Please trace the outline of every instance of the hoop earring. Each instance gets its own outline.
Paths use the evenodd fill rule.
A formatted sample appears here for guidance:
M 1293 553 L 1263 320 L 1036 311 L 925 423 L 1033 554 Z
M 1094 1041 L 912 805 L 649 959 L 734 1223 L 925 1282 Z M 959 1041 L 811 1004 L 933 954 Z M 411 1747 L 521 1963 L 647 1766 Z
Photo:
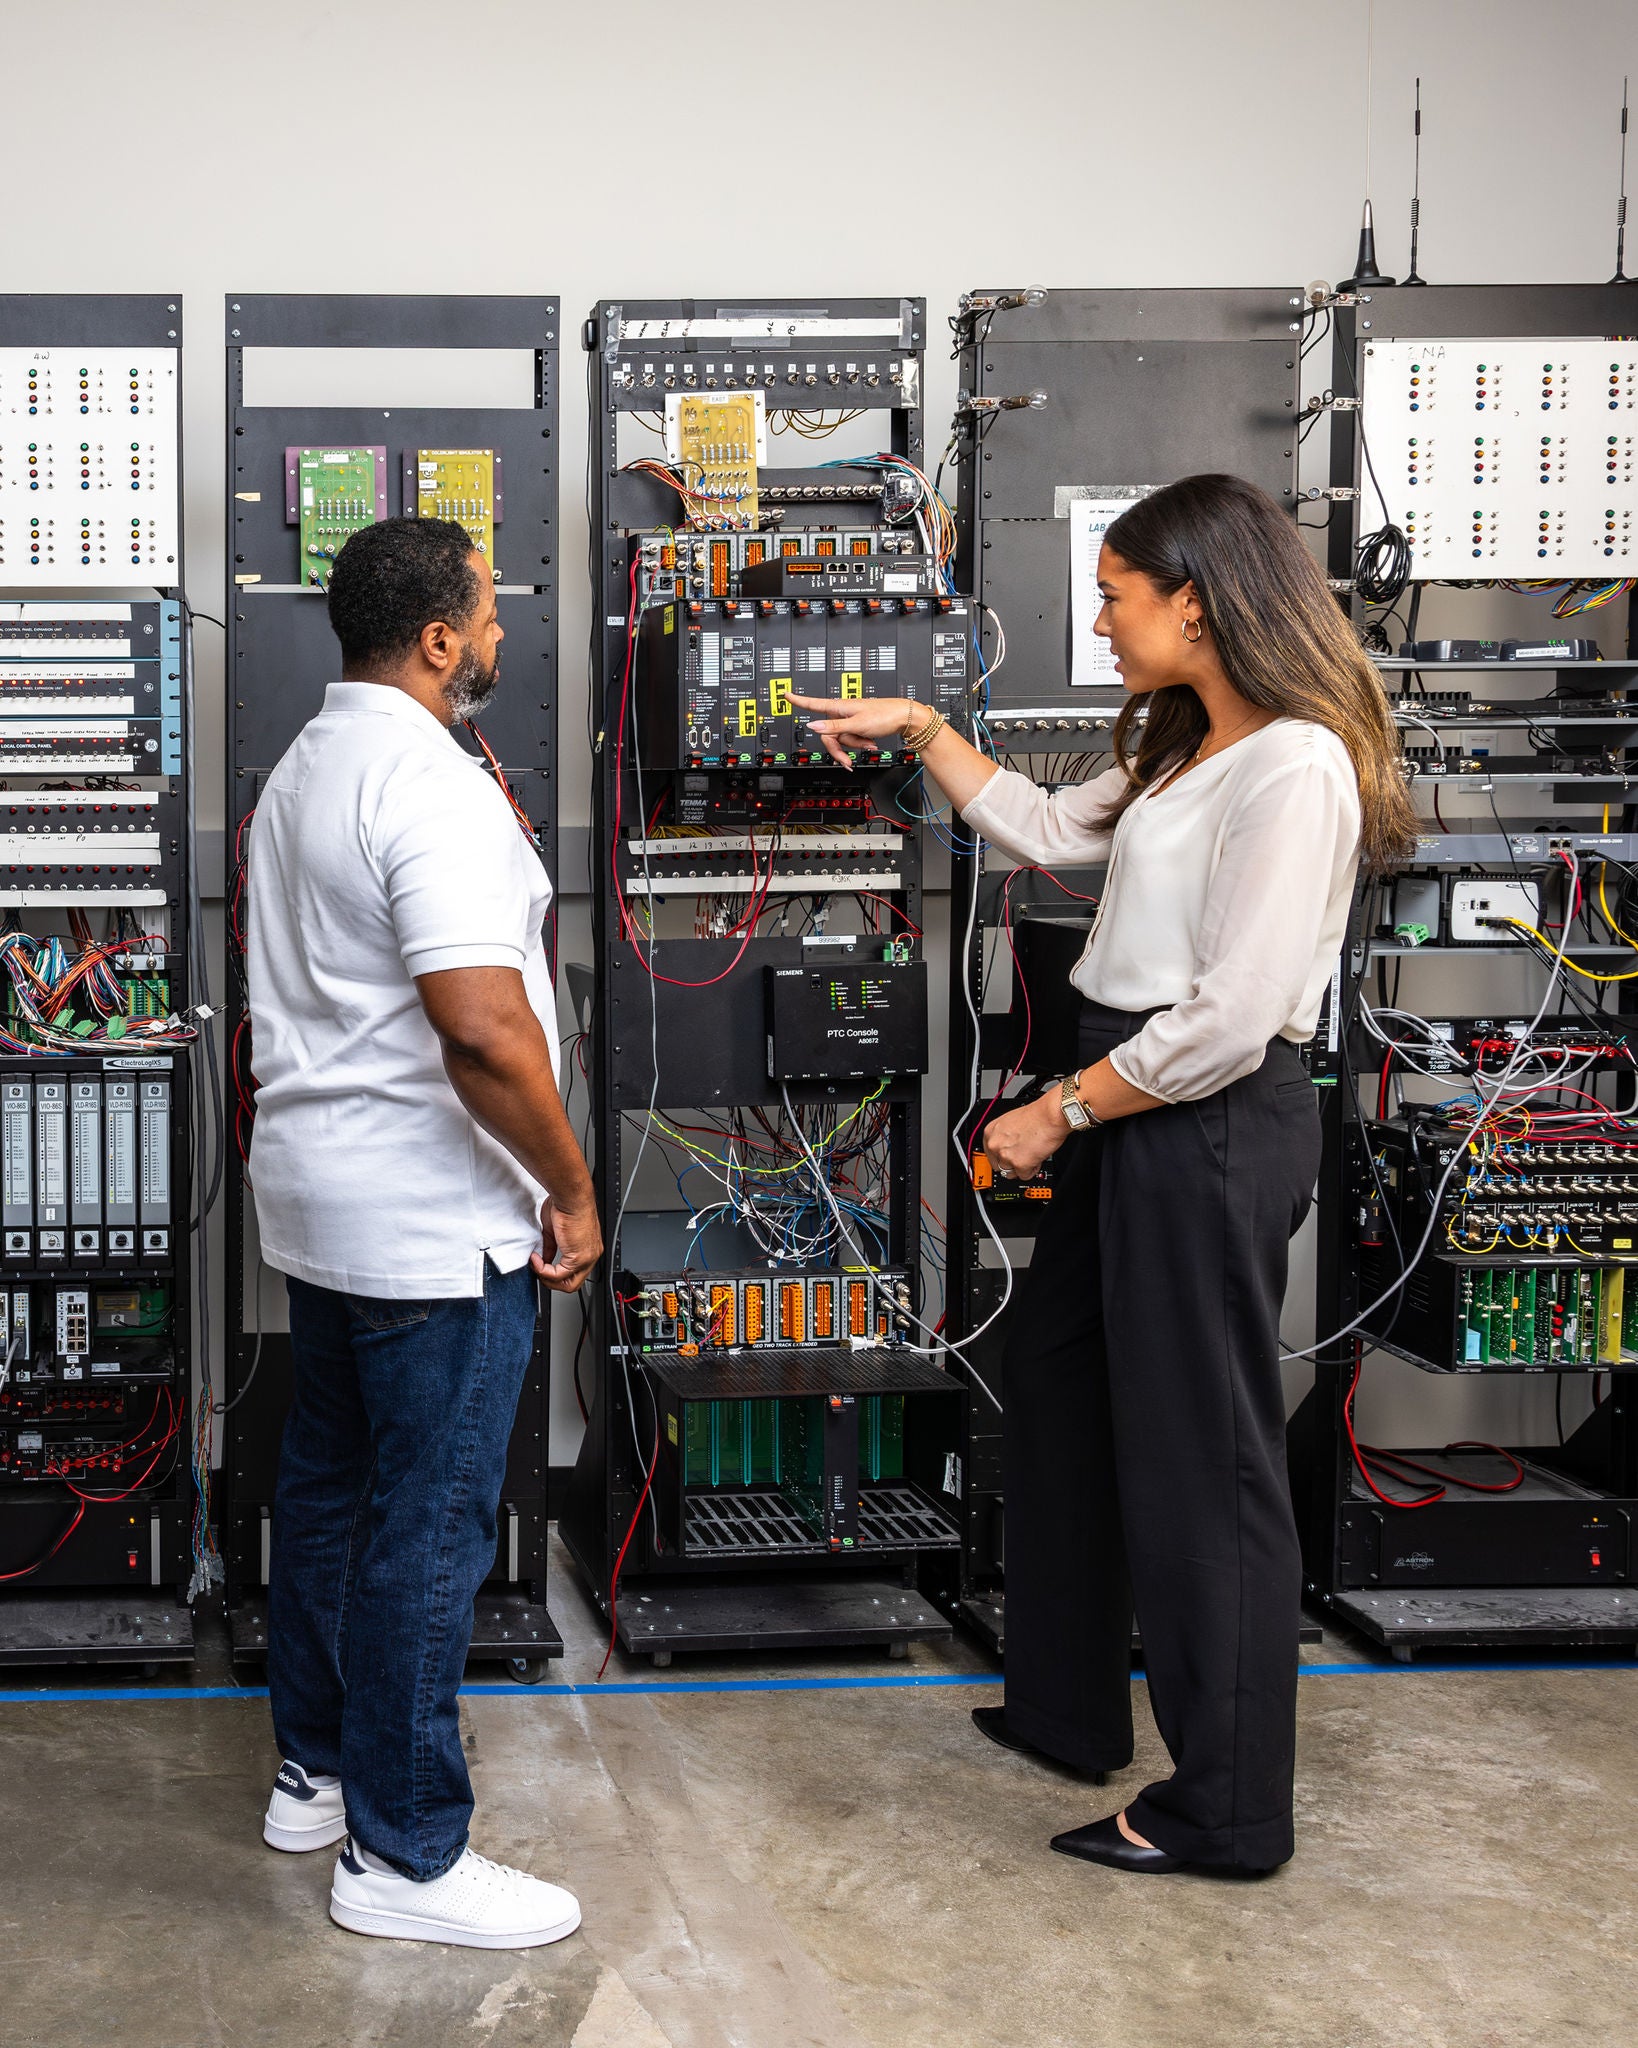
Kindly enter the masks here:
M 1197 644 L 1203 637 L 1203 620 L 1198 618 L 1194 619 L 1184 618 L 1181 624 L 1181 629 L 1182 638 L 1190 644 Z M 1191 635 L 1188 631 L 1188 627 L 1191 623 L 1195 625 L 1196 629 L 1195 633 Z

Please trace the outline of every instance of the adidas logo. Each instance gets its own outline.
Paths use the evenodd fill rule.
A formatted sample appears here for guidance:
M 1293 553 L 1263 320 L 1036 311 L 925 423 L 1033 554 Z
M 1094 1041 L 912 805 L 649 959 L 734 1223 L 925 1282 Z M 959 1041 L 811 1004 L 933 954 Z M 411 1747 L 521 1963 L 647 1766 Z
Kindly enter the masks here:
M 295 1771 L 287 1764 L 281 1764 L 276 1776 L 276 1783 L 282 1791 L 299 1800 L 310 1800 L 316 1796 L 312 1787 Z

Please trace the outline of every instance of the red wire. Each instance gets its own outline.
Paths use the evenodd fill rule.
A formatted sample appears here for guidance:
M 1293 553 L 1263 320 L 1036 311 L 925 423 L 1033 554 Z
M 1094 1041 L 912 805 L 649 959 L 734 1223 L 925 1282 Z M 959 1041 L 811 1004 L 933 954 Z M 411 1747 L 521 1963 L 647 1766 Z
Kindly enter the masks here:
M 1077 901 L 1084 902 L 1096 905 L 1099 899 L 1070 889 L 1049 870 L 1037 866 L 1025 869 L 1020 871 L 1037 874 L 1057 887 L 1061 892 Z
M 1362 1373 L 1363 1349 L 1356 1345 L 1355 1368 L 1343 1409 L 1346 1431 L 1356 1466 L 1372 1494 L 1386 1505 L 1403 1509 L 1416 1509 L 1446 1498 L 1452 1485 L 1464 1491 L 1494 1494 L 1510 1492 L 1522 1485 L 1526 1473 L 1522 1460 L 1502 1446 L 1469 1439 L 1446 1444 L 1439 1455 L 1448 1456 L 1463 1450 L 1479 1451 L 1500 1457 L 1513 1467 L 1513 1476 L 1501 1482 L 1483 1482 L 1442 1471 L 1407 1454 L 1359 1442 L 1353 1419 L 1353 1404 Z M 1379 1488 L 1369 1468 L 1372 1463 L 1400 1484 L 1414 1485 L 1404 1474 L 1413 1472 L 1440 1482 L 1436 1490 L 1409 1500 L 1395 1498 Z
M 475 723 L 469 718 L 464 721 L 467 729 L 477 741 L 494 773 L 498 785 L 530 845 L 536 846 L 536 836 L 532 823 L 514 794 L 498 759 Z
M 1413 1509 L 1431 1504 L 1446 1497 L 1447 1489 L 1443 1484 L 1435 1491 L 1410 1500 L 1400 1500 L 1384 1492 L 1377 1484 L 1368 1467 L 1355 1431 L 1353 1416 L 1354 1399 L 1362 1374 L 1363 1348 L 1356 1344 L 1354 1372 L 1343 1406 L 1343 1416 L 1346 1432 L 1357 1469 L 1372 1494 L 1385 1505 L 1401 1509 Z
M 906 912 L 892 900 L 869 891 L 854 891 L 855 896 L 860 900 L 883 904 L 897 915 L 915 937 L 920 938 L 924 936 L 922 929 L 911 920 Z
M 627 938 L 640 962 L 653 980 L 673 986 L 694 989 L 709 987 L 727 978 L 738 966 L 754 934 L 756 917 L 765 903 L 773 875 L 775 848 L 770 848 L 767 874 L 761 881 L 760 888 L 753 892 L 751 909 L 740 922 L 745 928 L 738 950 L 728 965 L 718 974 L 700 981 L 692 981 L 658 973 L 652 967 L 633 926 L 627 921 Z M 757 870 L 753 836 L 752 843 L 753 873 Z
M 152 1448 L 152 1455 L 143 1472 L 121 1492 L 84 1494 L 72 1481 L 65 1478 L 64 1482 L 82 1502 L 116 1503 L 128 1499 L 145 1485 L 163 1454 L 180 1432 L 181 1416 L 167 1388 L 161 1390 L 170 1410 L 168 1433 Z M 152 1425 L 152 1417 L 149 1424 L 137 1433 L 139 1438 Z M 156 1398 L 155 1417 L 160 1405 Z M 146 1455 L 146 1449 L 137 1456 Z
M 1398 1466 L 1467 1491 L 1486 1493 L 1503 1493 L 1515 1490 L 1522 1484 L 1525 1474 L 1524 1464 L 1516 1455 L 1501 1446 L 1470 1440 L 1462 1440 L 1445 1445 L 1439 1455 L 1447 1456 L 1462 1450 L 1474 1450 L 1500 1456 L 1514 1468 L 1512 1478 L 1499 1482 L 1484 1482 L 1460 1477 L 1425 1464 L 1401 1452 L 1384 1450 L 1366 1443 L 1359 1446 L 1363 1455 L 1388 1471 L 1390 1476 L 1398 1478 L 1399 1474 L 1391 1468 Z
M 40 1570 L 55 1557 L 76 1531 L 84 1517 L 86 1509 L 85 1498 L 81 1497 L 80 1503 L 70 1523 L 43 1557 L 32 1564 L 21 1569 L 0 1574 L 0 1583 L 25 1578 Z
M 653 1453 L 634 1512 L 617 1556 L 611 1577 L 609 1597 L 611 1624 L 608 1642 L 596 1679 L 601 1680 L 614 1650 L 617 1634 L 617 1593 L 620 1575 L 627 1552 L 640 1521 L 642 1511 L 649 1494 L 660 1451 L 660 1436 L 657 1408 Z

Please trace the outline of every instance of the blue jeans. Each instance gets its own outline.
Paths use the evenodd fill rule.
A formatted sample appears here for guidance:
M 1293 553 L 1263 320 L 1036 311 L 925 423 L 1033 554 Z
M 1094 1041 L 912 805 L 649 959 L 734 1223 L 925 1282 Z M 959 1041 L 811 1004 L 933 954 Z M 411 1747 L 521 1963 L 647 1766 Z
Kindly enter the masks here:
M 417 1881 L 439 1876 L 464 1852 L 473 1800 L 459 1732 L 457 1696 L 470 1639 L 474 1598 L 495 1560 L 497 1511 L 511 1429 L 533 1340 L 538 1290 L 529 1265 L 503 1276 L 487 1263 L 482 1297 L 404 1301 L 349 1296 L 288 1278 L 294 1395 L 283 1438 L 272 1525 L 267 1668 L 274 1729 L 282 1754 L 311 1773 L 340 1775 L 350 1828 L 364 1847 Z

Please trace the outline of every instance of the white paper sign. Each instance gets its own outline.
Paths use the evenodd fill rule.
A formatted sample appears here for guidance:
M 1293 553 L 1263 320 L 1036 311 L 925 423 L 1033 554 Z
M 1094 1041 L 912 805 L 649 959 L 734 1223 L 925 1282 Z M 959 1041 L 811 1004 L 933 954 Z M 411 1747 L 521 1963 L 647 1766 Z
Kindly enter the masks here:
M 1117 497 L 1075 496 L 1069 503 L 1070 545 L 1071 655 L 1070 683 L 1072 687 L 1121 686 L 1109 640 L 1095 636 L 1092 626 L 1103 603 L 1097 587 L 1097 565 L 1103 538 L 1110 525 L 1134 503 L 1131 493 Z

